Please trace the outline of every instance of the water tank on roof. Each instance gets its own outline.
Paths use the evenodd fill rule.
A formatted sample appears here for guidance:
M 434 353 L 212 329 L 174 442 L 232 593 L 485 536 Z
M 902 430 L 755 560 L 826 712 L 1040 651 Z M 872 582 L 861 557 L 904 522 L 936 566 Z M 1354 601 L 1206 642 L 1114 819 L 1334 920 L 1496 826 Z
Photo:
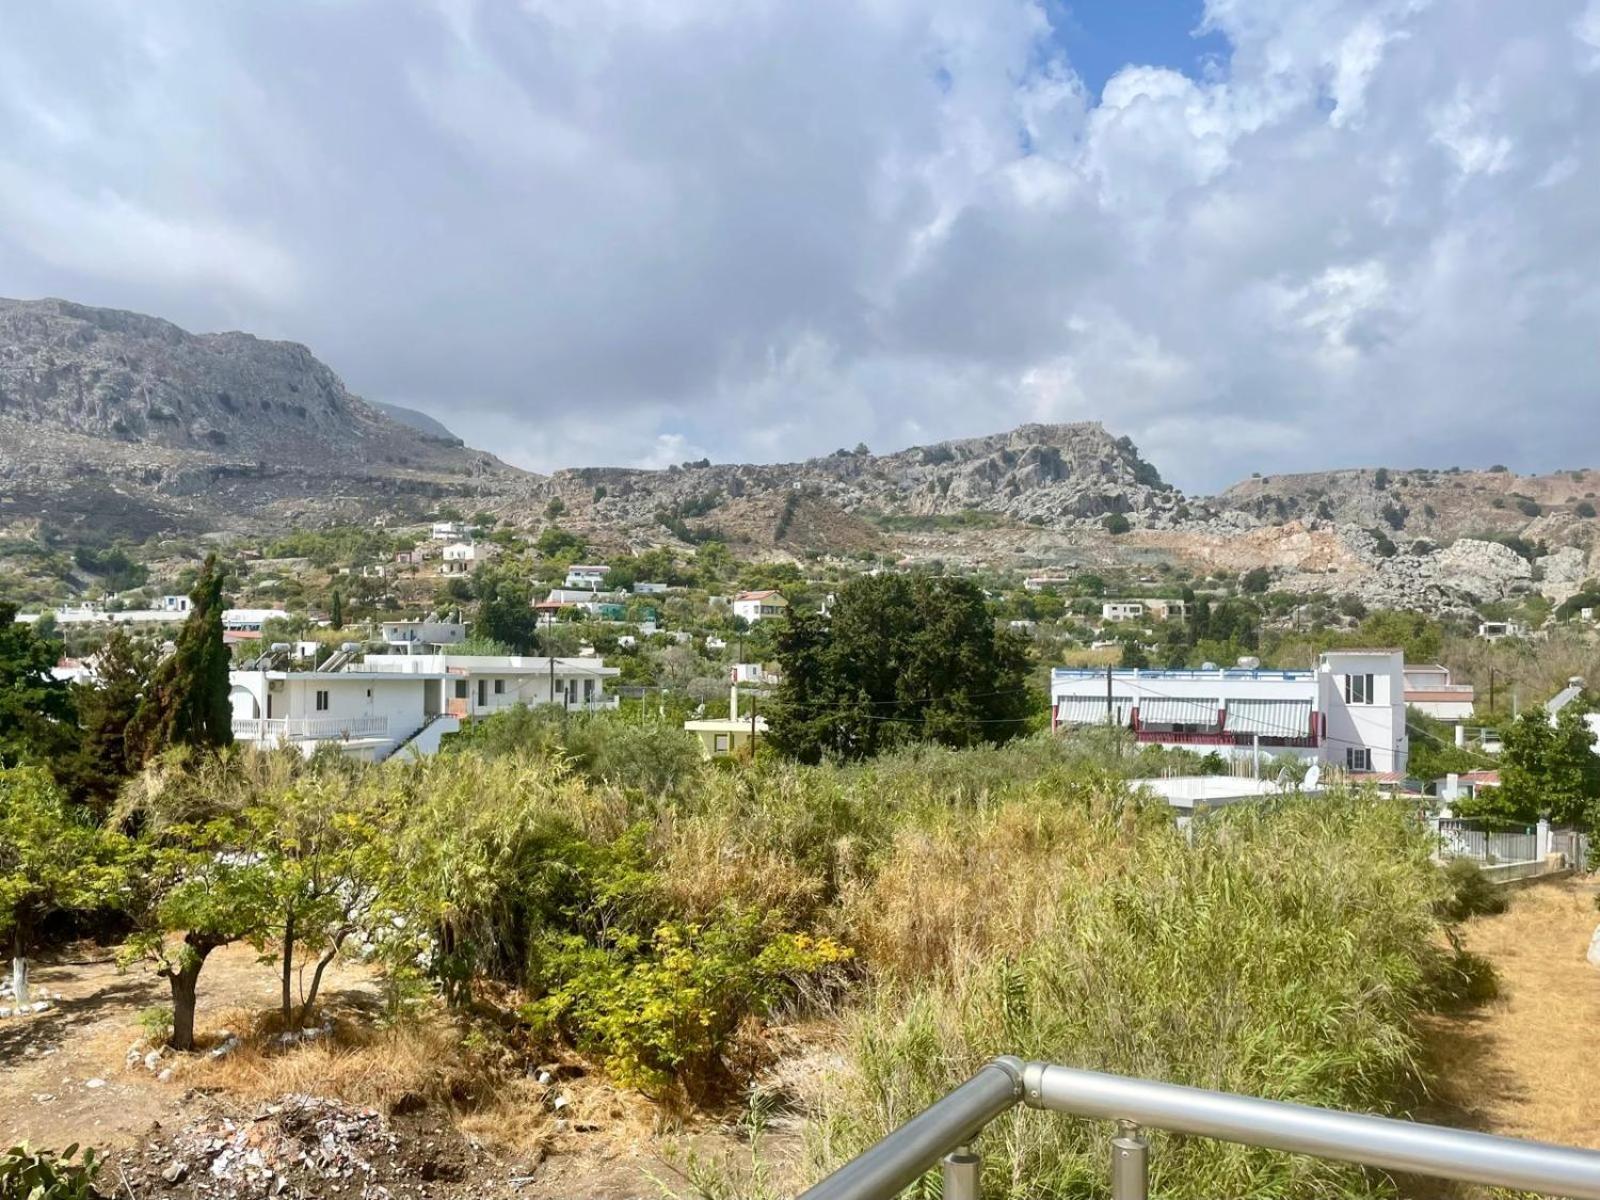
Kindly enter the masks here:
M 289 643 L 284 642 L 272 643 L 269 650 L 273 653 L 286 653 L 290 651 L 291 647 Z
M 1201 664 L 1201 669 L 1207 671 L 1213 671 L 1218 669 L 1216 663 L 1207 661 Z
M 1240 656 L 1237 661 L 1237 666 L 1243 669 L 1256 670 L 1260 668 L 1261 664 L 1259 657 L 1253 656 Z
M 340 649 L 343 652 L 353 652 L 360 649 L 361 643 L 352 641 L 341 642 Z

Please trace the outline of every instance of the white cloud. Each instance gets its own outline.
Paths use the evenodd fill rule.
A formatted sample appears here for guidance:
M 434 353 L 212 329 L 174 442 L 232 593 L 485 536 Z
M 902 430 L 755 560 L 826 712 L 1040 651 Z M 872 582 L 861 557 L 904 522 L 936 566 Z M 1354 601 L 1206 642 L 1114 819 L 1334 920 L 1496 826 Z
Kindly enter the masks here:
M 1135 437 L 1179 483 L 1211 488 L 1250 471 L 1345 462 L 1502 460 L 1537 467 L 1600 459 L 1592 347 L 1600 286 L 1600 0 L 1504 5 L 1488 0 L 1207 0 L 1203 28 L 1226 37 L 1230 51 L 1199 79 L 1151 65 L 1123 69 L 1092 98 L 1051 32 L 1044 0 L 822 0 L 809 4 L 665 0 L 290 4 L 198 9 L 175 0 L 22 9 L 0 37 L 0 290 L 143 308 L 197 328 L 240 327 L 305 340 L 359 391 L 441 415 L 470 440 L 531 466 L 805 456 L 864 441 L 877 448 L 999 429 L 1023 420 L 1096 418 Z

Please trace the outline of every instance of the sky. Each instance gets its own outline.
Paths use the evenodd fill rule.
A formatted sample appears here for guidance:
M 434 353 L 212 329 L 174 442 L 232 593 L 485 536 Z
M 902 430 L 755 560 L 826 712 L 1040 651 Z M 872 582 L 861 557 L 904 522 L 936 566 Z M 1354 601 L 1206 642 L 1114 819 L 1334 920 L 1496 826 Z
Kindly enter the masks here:
M 1249 474 L 1357 465 L 1507 465 L 1526 471 L 1600 465 L 1600 0 L 432 0 L 59 0 L 0 7 L 0 296 L 54 296 L 153 313 L 197 331 L 236 329 L 304 342 L 361 395 L 429 412 L 470 442 L 524 467 L 792 460 L 863 442 L 878 451 L 1038 422 L 1101 420 L 1188 491 L 1210 491 Z

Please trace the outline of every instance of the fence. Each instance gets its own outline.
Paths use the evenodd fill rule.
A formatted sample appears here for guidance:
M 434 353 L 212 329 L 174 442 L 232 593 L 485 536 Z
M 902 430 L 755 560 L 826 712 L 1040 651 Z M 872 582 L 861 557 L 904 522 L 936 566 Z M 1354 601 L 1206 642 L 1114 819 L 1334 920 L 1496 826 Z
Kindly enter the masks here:
M 1564 855 L 1567 863 L 1581 870 L 1587 870 L 1590 850 L 1590 839 L 1587 833 L 1574 830 L 1555 830 L 1550 833 L 1550 848 L 1552 852 L 1559 852 Z
M 235 738 L 253 741 L 296 740 L 336 740 L 357 737 L 388 736 L 388 719 L 383 716 L 363 716 L 359 717 L 296 718 L 235 718 L 232 722 L 232 732 Z
M 1515 863 L 1531 861 L 1539 858 L 1538 836 L 1534 831 L 1519 832 L 1493 832 L 1475 828 L 1465 822 L 1441 819 L 1436 826 L 1440 858 L 1466 858 L 1485 863 Z
M 942 1166 L 944 1200 L 980 1200 L 982 1163 L 974 1141 L 988 1123 L 1020 1103 L 1030 1108 L 1118 1123 L 1118 1130 L 1107 1146 L 1113 1200 L 1147 1200 L 1149 1148 L 1141 1126 L 1393 1171 L 1587 1200 L 1600 1200 L 1600 1153 L 1534 1142 L 1080 1070 L 1008 1057 L 994 1060 L 966 1082 L 806 1192 L 799 1200 L 890 1200 L 938 1164 Z

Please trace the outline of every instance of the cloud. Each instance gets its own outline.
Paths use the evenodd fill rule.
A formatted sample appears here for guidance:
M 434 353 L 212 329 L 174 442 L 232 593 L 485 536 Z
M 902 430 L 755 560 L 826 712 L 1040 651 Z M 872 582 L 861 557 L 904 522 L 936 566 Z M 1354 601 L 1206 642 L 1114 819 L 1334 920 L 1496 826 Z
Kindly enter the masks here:
M 854 0 L 733 5 L 707 0 L 310 2 L 197 8 L 175 0 L 22 6 L 0 27 L 0 294 L 50 294 L 156 312 L 196 329 L 235 327 L 306 341 L 360 393 L 431 411 L 470 440 L 530 466 L 804 457 L 864 441 L 879 449 L 1039 420 L 1097 419 L 1134 437 L 1179 484 L 1205 490 L 1249 473 L 1359 463 L 1510 461 L 1527 468 L 1600 461 L 1594 340 L 1600 298 L 1600 1 L 1208 0 L 1200 26 L 1230 47 L 1201 77 L 1135 64 L 1087 93 L 1041 0 Z

